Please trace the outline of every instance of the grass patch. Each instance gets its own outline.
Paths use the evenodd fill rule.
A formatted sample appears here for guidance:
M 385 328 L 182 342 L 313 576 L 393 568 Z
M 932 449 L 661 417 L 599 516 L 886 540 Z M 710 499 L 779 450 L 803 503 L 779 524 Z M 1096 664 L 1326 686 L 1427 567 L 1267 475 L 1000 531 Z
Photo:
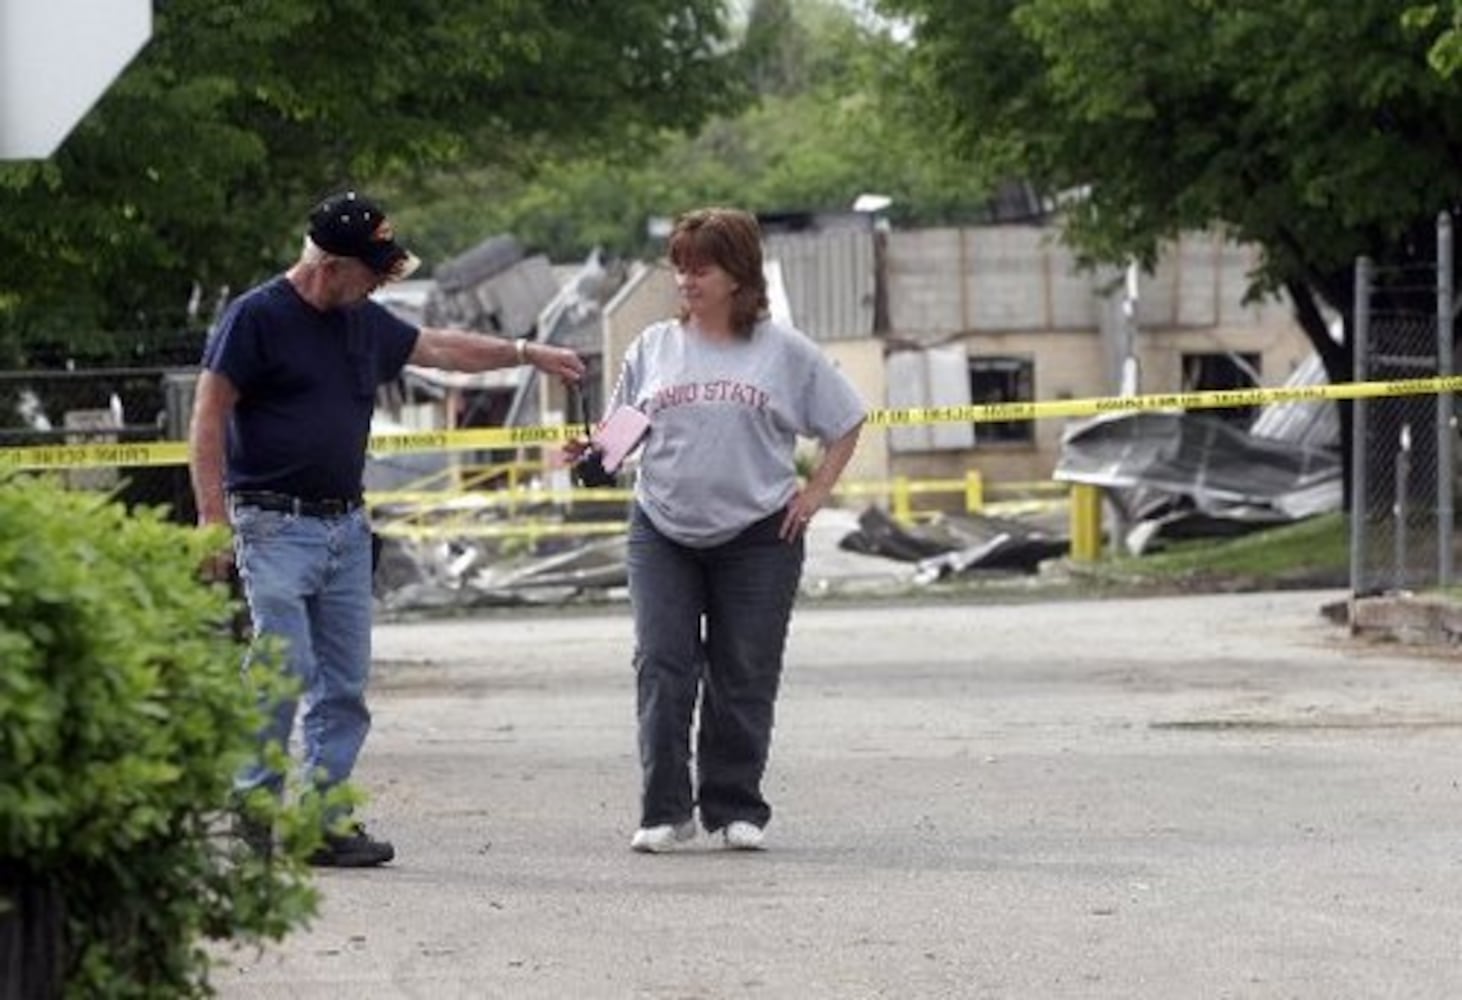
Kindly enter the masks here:
M 1113 558 L 1105 564 L 1118 577 L 1182 580 L 1193 578 L 1231 578 L 1252 581 L 1271 580 L 1278 584 L 1300 580 L 1345 580 L 1349 572 L 1349 521 L 1344 513 L 1333 513 L 1231 539 L 1182 542 L 1149 556 Z

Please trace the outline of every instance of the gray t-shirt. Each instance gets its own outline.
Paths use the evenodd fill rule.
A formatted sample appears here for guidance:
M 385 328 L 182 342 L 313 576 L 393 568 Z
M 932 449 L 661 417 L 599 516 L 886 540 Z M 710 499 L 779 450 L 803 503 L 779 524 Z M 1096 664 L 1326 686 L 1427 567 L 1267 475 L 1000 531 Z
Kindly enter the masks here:
M 635 498 L 660 532 L 682 544 L 700 548 L 720 544 L 786 505 L 798 488 L 794 457 L 797 435 L 816 438 L 826 444 L 841 437 L 863 421 L 867 409 L 850 382 L 809 338 L 790 327 L 769 321 L 760 321 L 749 340 L 722 341 L 706 338 L 674 320 L 645 328 L 628 352 L 611 405 L 634 405 L 650 418 L 650 428 L 640 459 Z

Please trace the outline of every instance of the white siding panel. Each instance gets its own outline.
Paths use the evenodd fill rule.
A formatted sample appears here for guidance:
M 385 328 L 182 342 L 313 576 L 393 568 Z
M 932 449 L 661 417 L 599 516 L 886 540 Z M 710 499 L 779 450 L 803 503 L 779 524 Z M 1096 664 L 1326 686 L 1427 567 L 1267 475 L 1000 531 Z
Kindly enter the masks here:
M 887 406 L 892 409 L 928 406 L 927 371 L 923 351 L 901 351 L 887 356 Z M 889 430 L 889 449 L 894 452 L 926 451 L 932 446 L 929 425 L 908 427 L 893 426 Z
M 776 322 L 795 326 L 781 261 L 774 258 L 766 258 L 763 263 L 763 274 L 767 284 L 768 311 L 772 319 Z
M 930 406 L 966 406 L 971 403 L 969 362 L 964 344 L 956 344 L 925 351 L 928 373 Z M 939 423 L 930 425 L 930 447 L 934 450 L 961 450 L 975 447 L 974 423 Z

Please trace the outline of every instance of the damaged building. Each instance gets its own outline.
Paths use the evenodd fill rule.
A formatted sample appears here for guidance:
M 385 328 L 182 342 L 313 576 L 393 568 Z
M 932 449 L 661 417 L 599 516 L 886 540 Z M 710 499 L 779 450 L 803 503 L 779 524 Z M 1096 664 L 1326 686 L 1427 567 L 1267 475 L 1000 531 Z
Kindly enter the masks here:
M 1210 233 L 1190 233 L 1166 247 L 1150 274 L 1083 270 L 1052 224 L 1008 224 L 898 231 L 867 212 L 762 216 L 772 308 L 821 345 L 874 406 L 898 408 L 1109 396 L 1122 387 L 1148 393 L 1279 385 L 1302 374 L 1312 349 L 1282 300 L 1247 301 L 1246 292 L 1258 251 Z M 1253 440 L 1249 411 L 1215 411 L 1202 417 L 1156 414 L 1094 426 L 1062 421 L 927 425 L 868 430 L 843 479 L 846 483 L 887 484 L 897 479 L 957 480 L 976 469 L 985 483 L 1092 482 L 1125 497 L 1174 489 L 1170 455 L 1197 441 L 1226 441 L 1235 472 L 1262 454 L 1290 476 L 1284 491 L 1270 481 L 1268 501 L 1240 484 L 1220 499 L 1249 517 L 1298 515 L 1331 503 L 1326 456 L 1333 458 L 1333 441 L 1291 442 L 1296 431 L 1270 431 Z M 624 353 L 642 328 L 675 312 L 674 274 L 663 261 L 605 262 L 597 255 L 566 269 L 525 253 L 513 238 L 499 235 L 440 265 L 426 286 L 388 289 L 388 304 L 421 323 L 463 326 L 571 346 L 590 364 L 585 391 L 593 413 L 611 393 Z M 542 383 L 528 368 L 461 377 L 412 368 L 377 430 L 562 423 L 575 417 L 561 387 Z M 974 523 L 964 497 L 951 492 L 924 505 L 967 520 L 962 534 L 945 532 L 945 553 L 962 553 L 923 574 L 938 577 L 981 565 L 1026 572 L 1067 544 L 1058 524 L 1026 530 L 1013 522 Z M 551 491 L 568 487 L 566 476 L 536 452 L 525 455 L 416 455 L 371 461 L 369 488 L 380 492 L 418 481 L 433 468 L 516 460 L 531 471 L 513 481 L 544 488 L 540 507 L 515 507 L 513 517 L 591 517 L 622 522 L 624 498 L 572 512 Z M 916 528 L 873 517 L 846 524 L 848 549 L 865 556 L 924 560 L 941 555 L 893 533 Z M 553 587 L 565 587 L 565 552 L 582 543 L 600 562 L 618 559 L 612 541 L 585 543 L 544 531 L 538 553 L 554 560 Z M 440 540 L 437 567 L 457 567 L 456 582 L 487 571 Z M 843 502 L 851 510 L 889 507 L 875 489 Z M 455 497 L 449 503 L 478 505 L 489 520 L 503 516 L 488 500 Z M 614 571 L 574 567 L 584 580 L 612 580 Z M 1221 505 L 1211 492 L 1193 505 L 1212 515 Z M 1128 531 L 1144 508 L 1117 508 Z M 1114 447 L 1130 460 L 1115 472 Z M 1193 426 L 1220 425 L 1196 438 Z M 503 568 L 489 588 L 502 591 Z M 520 588 L 531 574 L 514 570 Z

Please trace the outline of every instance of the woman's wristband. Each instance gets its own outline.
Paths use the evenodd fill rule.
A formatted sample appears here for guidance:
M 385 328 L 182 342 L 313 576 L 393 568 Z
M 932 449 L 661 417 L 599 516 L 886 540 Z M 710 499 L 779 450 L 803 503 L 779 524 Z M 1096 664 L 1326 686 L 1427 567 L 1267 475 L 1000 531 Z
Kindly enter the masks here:
M 529 363 L 527 348 L 528 344 L 526 338 L 519 338 L 515 340 L 515 347 L 517 362 L 520 365 Z

